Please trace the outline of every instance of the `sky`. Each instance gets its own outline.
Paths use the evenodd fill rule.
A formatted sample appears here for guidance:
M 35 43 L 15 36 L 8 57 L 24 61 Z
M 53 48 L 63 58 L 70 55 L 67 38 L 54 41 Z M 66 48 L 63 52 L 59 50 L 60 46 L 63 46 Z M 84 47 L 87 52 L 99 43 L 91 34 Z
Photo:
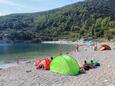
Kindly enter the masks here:
M 0 0 L 0 16 L 11 14 L 16 13 L 26 13 L 37 12 L 49 10 L 54 9 L 60 7 L 62 7 L 66 5 L 74 3 L 79 1 L 83 1 L 81 0 Z

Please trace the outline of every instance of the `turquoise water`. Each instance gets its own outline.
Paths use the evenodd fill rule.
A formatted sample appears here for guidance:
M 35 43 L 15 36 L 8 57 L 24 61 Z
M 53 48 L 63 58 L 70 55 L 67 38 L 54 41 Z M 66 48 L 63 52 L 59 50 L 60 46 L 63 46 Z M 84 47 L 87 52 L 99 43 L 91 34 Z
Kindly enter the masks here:
M 61 44 L 62 45 L 58 44 L 27 44 L 23 43 L 21 44 L 0 44 L 0 63 L 11 63 L 17 60 L 15 59 L 18 58 L 22 60 L 33 59 L 38 58 L 42 58 L 48 56 L 54 56 L 60 53 L 59 52 L 60 48 L 63 52 L 68 52 L 74 49 L 74 46 L 73 45 Z

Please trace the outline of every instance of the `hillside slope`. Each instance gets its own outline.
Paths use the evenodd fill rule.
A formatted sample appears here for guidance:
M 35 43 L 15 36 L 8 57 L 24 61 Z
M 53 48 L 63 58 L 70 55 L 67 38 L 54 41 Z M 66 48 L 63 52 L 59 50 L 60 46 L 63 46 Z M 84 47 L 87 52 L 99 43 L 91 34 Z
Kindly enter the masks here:
M 25 40 L 31 40 L 35 41 L 44 40 L 56 40 L 62 38 L 67 38 L 78 39 L 78 38 L 91 36 L 96 37 L 104 37 L 111 38 L 114 36 L 115 32 L 115 1 L 113 0 L 87 0 L 80 2 L 76 3 L 60 8 L 44 12 L 19 14 L 13 14 L 5 16 L 0 17 L 0 36 L 4 36 L 4 34 L 7 34 L 7 38 L 13 41 L 18 40 L 24 41 Z

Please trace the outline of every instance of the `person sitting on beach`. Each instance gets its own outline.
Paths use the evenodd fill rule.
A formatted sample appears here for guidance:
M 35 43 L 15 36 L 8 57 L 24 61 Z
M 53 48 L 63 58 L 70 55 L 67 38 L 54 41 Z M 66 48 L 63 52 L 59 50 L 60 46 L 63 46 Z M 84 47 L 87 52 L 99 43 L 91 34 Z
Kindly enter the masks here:
M 53 57 L 50 57 L 51 60 L 53 60 Z
M 94 68 L 94 65 L 91 63 L 87 63 L 86 59 L 84 62 L 83 68 L 84 67 L 85 70 L 88 70 Z
M 85 70 L 89 70 L 89 67 L 85 59 L 83 67 Z
M 86 73 L 86 71 L 83 66 L 84 65 L 79 64 L 80 68 L 80 74 L 82 74 Z
M 92 65 L 93 63 L 94 68 L 97 68 L 95 67 L 100 66 L 100 63 L 96 62 L 98 61 L 91 60 Z

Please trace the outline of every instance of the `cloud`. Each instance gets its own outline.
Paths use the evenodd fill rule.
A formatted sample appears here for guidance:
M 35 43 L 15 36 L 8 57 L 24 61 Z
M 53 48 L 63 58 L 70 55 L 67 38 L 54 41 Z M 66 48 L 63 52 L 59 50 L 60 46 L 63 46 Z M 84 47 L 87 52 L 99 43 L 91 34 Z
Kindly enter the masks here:
M 16 6 L 17 4 L 9 0 L 0 0 L 0 4 L 3 4 L 12 6 Z
M 4 13 L 0 13 L 0 17 L 1 16 L 7 15 Z
M 0 0 L 0 4 L 6 5 L 9 6 L 13 6 L 26 9 L 30 9 L 32 8 L 24 5 L 18 4 L 10 0 Z
M 60 1 L 56 0 L 0 0 L 0 16 L 3 15 L 14 13 L 21 13 L 34 12 L 43 11 L 56 8 L 56 7 L 60 7 L 65 5 L 71 2 L 80 1 L 84 1 L 82 0 L 66 0 L 68 1 L 65 0 L 58 0 Z M 61 5 L 60 3 L 62 1 Z M 54 2 L 56 3 L 53 3 Z

